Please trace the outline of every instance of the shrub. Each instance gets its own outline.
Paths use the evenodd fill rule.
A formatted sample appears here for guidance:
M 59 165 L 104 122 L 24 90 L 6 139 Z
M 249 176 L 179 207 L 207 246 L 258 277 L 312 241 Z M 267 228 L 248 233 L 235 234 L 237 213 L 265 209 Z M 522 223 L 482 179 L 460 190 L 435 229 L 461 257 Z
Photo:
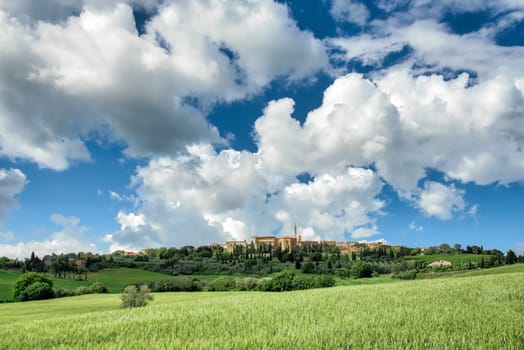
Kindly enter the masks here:
M 351 271 L 347 268 L 339 268 L 335 270 L 335 275 L 340 278 L 345 279 L 350 278 L 351 274 Z
M 258 286 L 259 280 L 259 279 L 251 277 L 247 277 L 247 278 L 240 279 L 236 281 L 236 286 L 238 290 L 245 291 L 249 291 L 256 290 Z
M 289 291 L 294 289 L 294 283 L 293 281 L 295 277 L 295 273 L 291 271 L 285 270 L 274 275 L 272 279 L 272 290 L 275 291 Z
M 92 293 L 102 294 L 103 293 L 107 293 L 108 291 L 107 287 L 101 282 L 95 282 L 88 288 L 90 289 Z
M 59 288 L 54 291 L 54 293 L 56 298 L 66 297 L 73 296 L 76 294 L 72 291 L 68 289 L 64 288 Z
M 326 288 L 335 286 L 336 282 L 335 280 L 332 276 L 326 275 L 317 276 L 318 279 L 319 277 L 320 288 Z
M 331 287 L 335 285 L 335 281 L 333 277 L 328 275 L 315 275 L 313 276 L 299 275 L 298 274 L 294 276 L 293 285 L 293 290 L 299 290 L 317 288 L 324 288 Z
M 313 263 L 309 261 L 308 261 L 303 264 L 302 263 L 301 271 L 304 273 L 313 273 L 315 269 L 315 267 Z
M 272 279 L 269 277 L 265 277 L 267 278 L 262 278 L 258 281 L 257 286 L 257 290 L 260 291 L 272 291 Z
M 417 273 L 417 271 L 415 270 L 410 270 L 408 271 L 400 272 L 393 274 L 393 278 L 407 280 L 412 280 L 416 279 Z
M 354 264 L 353 265 L 351 269 L 351 275 L 356 278 L 368 278 L 372 276 L 373 270 L 370 264 L 360 261 L 359 261 Z
M 54 293 L 52 287 L 52 283 L 51 285 L 45 282 L 38 281 L 31 284 L 27 287 L 25 291 L 27 299 L 25 300 L 34 300 L 49 299 L 54 297 Z
M 154 292 L 169 292 L 192 291 L 199 291 L 203 288 L 201 288 L 199 280 L 193 277 L 180 277 L 172 279 L 150 282 L 148 286 Z
M 153 296 L 150 294 L 150 290 L 148 286 L 144 285 L 139 286 L 133 285 L 128 285 L 124 290 L 121 295 L 122 302 L 121 306 L 124 308 L 129 308 L 142 307 L 146 305 L 148 301 L 153 300 Z
M 236 282 L 234 278 L 229 276 L 222 276 L 224 277 L 219 277 L 213 280 L 208 284 L 207 289 L 209 291 L 228 291 L 235 290 L 236 288 Z
M 34 272 L 30 272 L 22 275 L 16 280 L 13 290 L 13 296 L 15 301 L 23 301 L 34 300 L 49 299 L 54 297 L 53 284 L 51 280 L 43 275 Z
M 91 289 L 87 287 L 83 286 L 82 286 L 75 288 L 74 294 L 78 296 L 81 295 L 88 294 L 92 293 Z

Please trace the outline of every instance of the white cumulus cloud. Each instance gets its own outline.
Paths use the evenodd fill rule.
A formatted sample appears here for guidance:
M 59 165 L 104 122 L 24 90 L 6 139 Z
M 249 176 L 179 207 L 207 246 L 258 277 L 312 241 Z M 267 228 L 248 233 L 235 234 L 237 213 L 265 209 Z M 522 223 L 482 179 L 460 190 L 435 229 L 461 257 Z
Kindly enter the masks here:
M 446 220 L 453 218 L 453 213 L 463 211 L 466 205 L 464 198 L 464 191 L 458 189 L 453 186 L 447 186 L 433 181 L 429 181 L 424 184 L 424 188 L 420 192 L 418 203 L 418 205 L 426 215 L 435 217 Z
M 55 232 L 45 239 L 38 241 L 36 240 L 6 244 L 0 244 L 0 256 L 6 256 L 12 258 L 20 258 L 18 259 L 28 258 L 32 252 L 41 257 L 55 253 L 55 254 L 78 252 L 97 252 L 96 245 L 85 238 L 84 233 L 88 230 L 87 227 L 79 226 L 80 221 L 79 218 L 71 216 L 69 217 L 58 214 L 53 214 L 50 218 L 52 222 L 60 226 L 60 230 Z
M 228 149 L 217 152 L 209 145 L 189 147 L 187 153 L 178 157 L 151 160 L 148 165 L 140 168 L 134 178 L 134 186 L 142 204 L 135 213 L 119 214 L 118 219 L 122 228 L 108 237 L 113 249 L 138 249 L 146 246 L 200 244 L 230 240 L 250 239 L 251 235 L 276 233 L 291 234 L 293 223 L 297 224 L 299 233 L 306 238 L 329 238 L 343 240 L 346 233 L 355 237 L 369 237 L 379 233 L 375 224 L 376 216 L 381 214 L 385 203 L 377 197 L 384 185 L 372 170 L 350 167 L 339 173 L 320 174 L 307 184 L 301 183 L 293 176 L 283 174 L 279 176 L 265 166 L 259 154 Z
M 120 2 L 85 1 L 77 3 L 63 0 L 0 6 L 0 25 L 3 29 L 0 35 L 0 154 L 13 159 L 27 159 L 45 168 L 64 170 L 74 161 L 89 161 L 92 157 L 84 142 L 94 135 L 127 145 L 126 154 L 133 156 L 155 156 L 170 155 L 185 149 L 186 145 L 200 142 L 225 143 L 214 126 L 209 124 L 204 115 L 209 106 L 218 101 L 232 101 L 258 93 L 274 79 L 281 78 L 293 82 L 311 78 L 317 72 L 328 67 L 328 59 L 322 43 L 309 32 L 301 31 L 289 16 L 286 6 L 267 0 L 256 2 L 232 1 L 166 1 L 161 3 L 132 1 Z M 136 29 L 131 5 L 154 9 L 142 35 Z M 53 20 L 44 9 L 55 5 L 59 19 Z M 45 15 L 37 20 L 30 18 L 41 11 Z

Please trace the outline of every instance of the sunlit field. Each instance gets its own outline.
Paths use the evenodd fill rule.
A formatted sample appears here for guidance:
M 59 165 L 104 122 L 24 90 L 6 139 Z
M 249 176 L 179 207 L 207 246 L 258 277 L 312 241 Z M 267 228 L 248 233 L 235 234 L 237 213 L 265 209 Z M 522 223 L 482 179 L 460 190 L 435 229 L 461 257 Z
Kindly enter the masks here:
M 0 349 L 7 349 L 174 349 L 455 349 L 524 349 L 524 272 L 505 274 L 409 281 L 371 285 L 342 286 L 326 289 L 278 293 L 247 292 L 183 293 L 170 293 L 156 294 L 153 302 L 144 308 L 119 309 L 119 295 L 91 295 L 34 302 L 0 304 L 0 317 L 3 323 L 0 329 Z

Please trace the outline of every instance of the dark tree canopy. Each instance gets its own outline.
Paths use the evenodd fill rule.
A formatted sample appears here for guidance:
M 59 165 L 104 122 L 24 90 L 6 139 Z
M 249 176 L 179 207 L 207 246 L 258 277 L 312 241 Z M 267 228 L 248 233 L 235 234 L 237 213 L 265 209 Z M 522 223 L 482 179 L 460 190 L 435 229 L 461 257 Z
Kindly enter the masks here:
M 51 280 L 43 275 L 34 272 L 30 272 L 24 274 L 19 277 L 15 283 L 13 291 L 13 296 L 15 301 L 39 300 L 52 298 L 54 297 L 53 288 L 53 284 Z

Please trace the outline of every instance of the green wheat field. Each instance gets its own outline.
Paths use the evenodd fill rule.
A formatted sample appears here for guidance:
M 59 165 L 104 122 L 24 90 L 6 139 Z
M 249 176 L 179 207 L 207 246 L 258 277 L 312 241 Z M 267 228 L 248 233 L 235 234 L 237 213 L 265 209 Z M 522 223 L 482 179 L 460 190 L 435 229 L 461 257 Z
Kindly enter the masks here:
M 420 280 L 370 285 L 339 286 L 333 288 L 280 293 L 240 292 L 163 293 L 154 295 L 155 300 L 143 308 L 121 310 L 119 294 L 91 295 L 33 302 L 0 304 L 0 349 L 440 349 L 524 349 L 524 272 L 520 264 L 517 269 L 507 270 L 499 269 L 497 274 Z

